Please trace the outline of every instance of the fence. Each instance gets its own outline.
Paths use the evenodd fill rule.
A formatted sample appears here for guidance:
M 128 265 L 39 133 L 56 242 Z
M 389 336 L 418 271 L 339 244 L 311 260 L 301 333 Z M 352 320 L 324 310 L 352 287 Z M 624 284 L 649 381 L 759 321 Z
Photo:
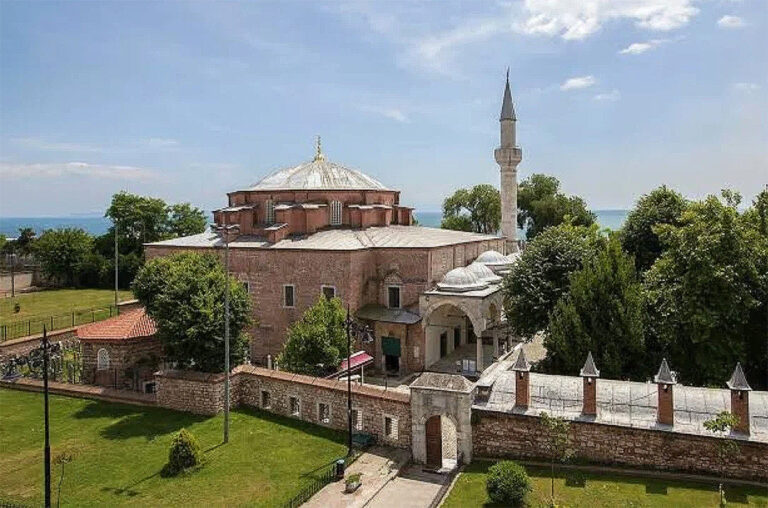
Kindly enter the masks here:
M 23 337 L 35 334 L 42 334 L 44 324 L 49 331 L 72 327 L 106 319 L 118 314 L 114 305 L 110 305 L 105 307 L 95 307 L 88 309 L 83 309 L 77 310 L 64 314 L 54 315 L 43 317 L 33 317 L 26 320 L 22 320 L 6 323 L 0 325 L 0 342 L 16 338 Z
M 335 460 L 333 463 L 321 470 L 319 474 L 312 479 L 311 483 L 304 487 L 299 493 L 286 503 L 285 508 L 294 508 L 298 507 L 310 499 L 315 494 L 329 483 L 335 479 Z

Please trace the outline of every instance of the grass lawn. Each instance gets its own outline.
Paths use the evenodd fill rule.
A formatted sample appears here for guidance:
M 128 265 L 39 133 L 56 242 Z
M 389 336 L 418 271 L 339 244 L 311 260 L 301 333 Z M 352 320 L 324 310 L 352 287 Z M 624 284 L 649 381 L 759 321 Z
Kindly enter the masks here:
M 75 454 L 74 460 L 66 466 L 62 490 L 62 506 L 107 506 L 124 505 L 147 506 L 277 506 L 288 501 L 310 481 L 317 470 L 345 454 L 344 435 L 337 431 L 253 410 L 238 410 L 231 414 L 230 443 L 222 445 L 223 416 L 203 417 L 169 410 L 108 403 L 56 396 L 50 398 L 52 457 L 66 448 Z M 41 394 L 22 392 L 0 388 L 0 500 L 39 506 L 43 503 L 43 398 Z M 199 469 L 174 478 L 162 478 L 159 473 L 167 460 L 168 450 L 173 434 L 183 427 L 191 431 L 198 438 L 207 462 Z M 55 465 L 52 470 L 52 501 L 56 503 L 56 489 L 61 470 Z
M 582 507 L 717 507 L 719 503 L 717 485 L 639 478 L 617 475 L 564 472 L 556 472 L 555 489 L 556 501 L 559 506 Z M 467 508 L 485 506 L 497 506 L 490 503 L 485 490 L 487 468 L 494 462 L 475 461 L 464 469 L 443 506 L 447 508 Z M 768 488 L 746 487 L 726 487 L 727 506 L 768 506 Z M 530 506 L 546 506 L 549 501 L 550 487 L 549 469 L 527 468 L 534 488 L 527 500 Z

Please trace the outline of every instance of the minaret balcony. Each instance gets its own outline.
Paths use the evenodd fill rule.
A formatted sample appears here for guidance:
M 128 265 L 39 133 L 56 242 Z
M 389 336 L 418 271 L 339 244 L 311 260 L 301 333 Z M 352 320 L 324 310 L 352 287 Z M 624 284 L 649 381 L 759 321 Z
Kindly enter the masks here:
M 522 149 L 518 145 L 513 147 L 500 147 L 496 149 L 494 153 L 496 162 L 500 165 L 516 165 L 520 163 L 522 159 Z

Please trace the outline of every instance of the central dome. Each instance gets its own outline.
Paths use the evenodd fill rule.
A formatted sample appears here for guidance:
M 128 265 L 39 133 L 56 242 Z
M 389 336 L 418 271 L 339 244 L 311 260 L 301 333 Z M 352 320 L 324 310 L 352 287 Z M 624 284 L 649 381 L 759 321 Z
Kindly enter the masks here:
M 276 190 L 389 190 L 380 182 L 373 178 L 358 171 L 327 160 L 323 156 L 318 156 L 313 160 L 294 167 L 280 169 L 268 175 L 247 190 L 253 191 Z

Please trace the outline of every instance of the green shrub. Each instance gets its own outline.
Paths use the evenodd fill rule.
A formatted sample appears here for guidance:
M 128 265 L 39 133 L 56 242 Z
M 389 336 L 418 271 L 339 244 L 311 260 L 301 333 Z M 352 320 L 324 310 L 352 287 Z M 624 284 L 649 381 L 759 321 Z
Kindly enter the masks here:
M 486 484 L 486 488 L 489 498 L 495 503 L 507 505 L 521 505 L 527 493 L 531 491 L 530 481 L 526 471 L 522 466 L 512 461 L 502 461 L 495 464 L 489 468 Z
M 200 446 L 194 435 L 184 429 L 182 429 L 174 438 L 169 451 L 169 456 L 168 463 L 165 467 L 165 474 L 171 476 L 176 475 L 186 469 L 199 465 L 201 462 L 201 453 Z

